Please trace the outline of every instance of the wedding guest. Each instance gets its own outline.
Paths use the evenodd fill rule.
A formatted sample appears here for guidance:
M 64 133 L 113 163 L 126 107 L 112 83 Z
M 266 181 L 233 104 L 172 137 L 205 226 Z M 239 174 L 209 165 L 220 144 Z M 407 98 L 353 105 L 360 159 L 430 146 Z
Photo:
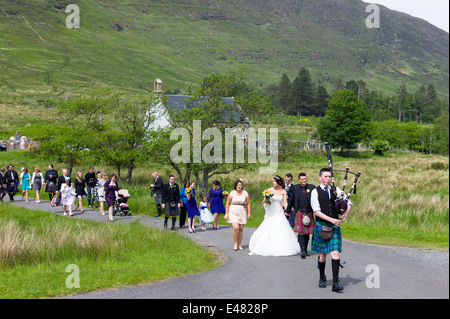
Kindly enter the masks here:
M 189 181 L 185 181 L 185 182 L 182 189 L 180 191 L 180 197 L 181 201 L 180 208 L 180 218 L 179 225 L 180 223 L 180 228 L 183 228 L 185 224 L 187 213 L 187 207 L 186 209 L 187 201 L 186 188 L 188 187 Z
M 59 189 L 57 184 L 58 174 L 57 170 L 54 169 L 52 164 L 49 164 L 48 169 L 44 177 L 44 184 L 46 184 L 46 188 L 45 190 L 49 195 L 49 200 L 51 201 L 56 193 L 57 193 Z
M 8 167 L 7 165 L 7 171 L 5 174 L 6 181 L 7 187 L 7 191 L 10 198 L 10 202 L 14 202 L 14 197 L 18 190 L 19 177 L 16 171 L 14 170 L 13 169 L 13 165 L 9 165 Z
M 117 176 L 116 174 L 112 174 L 110 180 L 107 180 L 104 185 L 105 193 L 105 199 L 107 203 L 109 206 L 109 212 L 108 219 L 111 221 L 115 220 L 113 218 L 114 207 L 116 199 L 116 197 L 115 193 L 120 190 L 119 186 L 117 182 Z
M 291 173 L 289 173 L 285 175 L 285 181 L 284 188 L 287 193 L 287 201 L 288 199 L 288 202 L 292 195 L 292 188 L 295 186 L 292 184 L 293 176 Z M 294 219 L 295 212 L 291 211 L 293 210 L 288 211 L 285 206 L 285 214 L 289 222 L 291 227 L 293 227 L 295 226 Z
M 31 179 L 31 177 L 29 173 L 27 168 L 23 168 L 22 172 L 20 176 L 22 193 L 22 201 L 25 193 L 25 199 L 28 203 L 28 194 L 31 187 L 30 181 Z
M 86 198 L 86 186 L 85 181 L 82 177 L 82 174 L 79 170 L 76 175 L 75 183 L 74 183 L 76 195 L 78 199 L 78 203 L 76 209 L 77 210 L 79 206 L 81 212 L 83 213 L 84 212 L 82 204 L 82 199 L 85 198 Z
M 228 222 L 232 224 L 233 232 L 234 246 L 234 250 L 242 250 L 243 248 L 241 245 L 243 234 L 243 229 L 248 220 L 251 216 L 251 206 L 249 196 L 247 192 L 243 189 L 243 185 L 241 180 L 236 180 L 234 184 L 234 189 L 229 195 L 227 199 L 226 208 L 225 218 Z M 246 207 L 247 209 L 247 217 L 246 214 Z
M 32 177 L 31 185 L 32 184 L 35 190 L 36 194 L 36 203 L 40 203 L 40 190 L 41 190 L 44 179 L 43 175 L 40 169 L 39 168 L 35 168 Z
M 160 217 L 162 213 L 161 206 L 163 203 L 162 199 L 163 193 L 163 181 L 161 177 L 159 177 L 158 173 L 153 171 L 152 176 L 155 180 L 155 184 L 151 184 L 150 187 L 153 188 L 155 197 L 155 201 L 157 209 L 157 213 L 154 217 Z
M 105 215 L 104 206 L 105 206 L 106 198 L 105 190 L 104 186 L 107 180 L 107 174 L 103 173 L 101 177 L 102 178 L 98 180 L 97 185 L 98 200 L 100 208 L 102 215 Z
M 179 209 L 181 205 L 180 193 L 179 184 L 174 183 L 175 179 L 174 175 L 169 175 L 169 181 L 167 184 L 163 185 L 162 206 L 165 210 L 164 228 L 167 229 L 167 222 L 169 217 L 172 217 L 172 225 L 171 230 L 176 230 L 175 227 L 176 218 L 179 214 Z
M 208 196 L 203 194 L 202 199 L 202 200 L 199 205 L 199 209 L 201 225 L 201 230 L 206 231 L 206 224 L 214 221 L 214 217 L 208 209 Z
M 3 198 L 6 196 L 7 190 L 6 179 L 4 175 L 5 173 L 5 169 L 2 167 L 0 170 L 0 202 L 3 202 Z
M 74 190 L 71 185 L 71 180 L 68 176 L 65 178 L 66 182 L 61 185 L 60 193 L 61 195 L 61 202 L 63 206 L 64 216 L 68 215 L 67 214 L 67 208 L 69 211 L 69 216 L 73 216 L 72 208 L 73 204 L 74 206 L 76 193 Z
M 105 183 L 105 180 L 102 179 L 102 173 L 98 171 L 96 179 L 94 181 L 92 189 L 93 203 L 94 211 L 95 211 L 99 202 L 99 194 L 102 188 L 103 188 L 103 184 Z M 103 208 L 101 204 L 99 204 L 102 215 L 105 215 L 104 212 Z
M 195 234 L 195 225 L 196 219 L 200 214 L 198 210 L 197 203 L 195 197 L 196 192 L 195 191 L 195 183 L 193 182 L 189 182 L 187 183 L 188 187 L 187 186 L 186 191 L 187 201 L 186 206 L 188 217 L 188 223 L 189 231 L 190 233 L 194 232 Z
M 307 177 L 305 173 L 299 173 L 298 178 L 300 184 L 295 185 L 292 189 L 292 195 L 289 200 L 287 210 L 292 212 L 295 216 L 295 223 L 294 232 L 298 234 L 298 240 L 301 251 L 300 257 L 304 258 L 309 255 L 307 250 L 310 236 L 313 232 L 315 226 L 315 222 L 311 205 L 311 193 L 315 188 L 315 186 L 307 183 Z
M 91 204 L 92 190 L 94 186 L 94 181 L 96 177 L 96 175 L 94 172 L 94 168 L 91 166 L 88 173 L 86 173 L 85 178 L 86 185 L 86 189 L 88 205 L 89 209 L 91 206 Z M 93 200 L 92 203 L 93 205 Z
M 67 178 L 69 177 L 68 174 L 68 173 L 67 169 L 63 169 L 62 171 L 62 175 L 58 177 L 57 183 L 58 185 L 58 189 L 61 189 L 62 185 L 66 183 Z
M 218 225 L 219 223 L 220 214 L 225 214 L 225 208 L 223 203 L 223 199 L 226 197 L 223 194 L 223 190 L 220 186 L 220 181 L 216 180 L 213 183 L 213 187 L 209 189 L 208 196 L 208 206 L 211 212 L 214 216 L 213 229 L 218 231 L 219 227 Z

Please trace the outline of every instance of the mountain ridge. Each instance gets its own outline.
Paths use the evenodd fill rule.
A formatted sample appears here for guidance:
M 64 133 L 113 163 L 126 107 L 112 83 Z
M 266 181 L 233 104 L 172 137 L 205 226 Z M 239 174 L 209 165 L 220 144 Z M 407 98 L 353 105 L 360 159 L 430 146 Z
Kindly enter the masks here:
M 216 0 L 106 1 L 80 0 L 76 1 L 58 0 L 38 1 L 7 0 L 0 10 L 0 95 L 7 101 L 53 97 L 60 98 L 68 94 L 82 94 L 91 90 L 106 87 L 140 93 L 151 90 L 154 78 L 162 79 L 165 88 L 186 90 L 190 84 L 196 83 L 209 73 L 242 70 L 250 84 L 262 88 L 278 82 L 283 72 L 294 78 L 302 67 L 308 68 L 316 82 L 330 87 L 337 78 L 365 80 L 370 88 L 392 93 L 403 82 L 411 90 L 423 84 L 433 84 L 441 95 L 448 97 L 448 33 L 418 18 L 380 6 L 381 24 L 379 29 L 368 29 L 364 23 L 369 14 L 365 10 L 368 4 L 358 0 Z M 80 7 L 81 29 L 67 29 L 65 8 L 72 2 Z

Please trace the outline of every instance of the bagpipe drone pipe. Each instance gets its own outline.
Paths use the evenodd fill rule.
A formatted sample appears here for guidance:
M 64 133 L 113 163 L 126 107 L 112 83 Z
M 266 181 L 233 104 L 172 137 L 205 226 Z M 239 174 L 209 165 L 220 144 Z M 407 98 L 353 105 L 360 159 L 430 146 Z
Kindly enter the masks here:
M 337 170 L 333 169 L 333 165 L 331 153 L 331 148 L 328 142 L 324 142 L 325 148 L 327 153 L 328 163 L 328 168 L 330 169 L 332 178 L 331 185 L 331 189 L 334 194 L 336 198 L 335 203 L 337 211 L 341 214 L 345 212 L 348 206 L 348 202 L 352 194 L 356 194 L 356 185 L 360 176 L 361 176 L 361 172 L 359 171 L 356 173 L 350 171 L 349 166 L 344 170 Z M 343 185 L 342 192 L 338 194 L 337 189 L 335 185 L 334 178 L 334 172 L 345 172 Z M 356 176 L 354 180 L 349 193 L 345 194 L 345 189 L 347 181 L 349 174 Z

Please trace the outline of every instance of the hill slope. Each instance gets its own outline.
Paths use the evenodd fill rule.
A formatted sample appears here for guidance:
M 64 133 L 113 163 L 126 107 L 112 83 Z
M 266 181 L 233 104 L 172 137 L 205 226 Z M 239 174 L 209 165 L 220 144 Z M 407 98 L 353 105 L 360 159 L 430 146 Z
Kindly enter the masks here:
M 448 96 L 448 34 L 426 22 L 381 6 L 381 29 L 368 29 L 365 24 L 367 4 L 359 0 L 160 0 L 156 1 L 110 0 L 3 0 L 0 15 L 0 98 L 4 101 L 54 97 L 63 97 L 68 90 L 74 94 L 100 87 L 113 87 L 138 92 L 151 88 L 154 78 L 162 78 L 165 88 L 185 90 L 190 83 L 196 82 L 209 73 L 242 69 L 251 85 L 262 86 L 277 83 L 284 71 L 293 79 L 301 67 L 309 68 L 315 80 L 330 85 L 336 78 L 351 79 L 363 79 L 370 87 L 393 92 L 402 82 L 412 89 L 419 83 L 433 83 L 440 92 Z M 72 2 L 80 7 L 81 29 L 67 29 L 65 8 Z

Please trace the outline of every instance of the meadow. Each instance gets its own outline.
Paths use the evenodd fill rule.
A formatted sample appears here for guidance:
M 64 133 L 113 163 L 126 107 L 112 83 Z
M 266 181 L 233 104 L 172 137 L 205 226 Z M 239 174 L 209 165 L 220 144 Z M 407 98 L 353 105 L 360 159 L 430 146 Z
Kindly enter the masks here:
M 154 282 L 185 275 L 200 273 L 214 268 L 222 264 L 218 255 L 196 244 L 192 241 L 176 233 L 148 227 L 135 222 L 129 225 L 122 225 L 118 223 L 100 223 L 66 218 L 51 213 L 29 210 L 6 203 L 0 203 L 0 277 L 0 299 L 45 298 L 126 286 Z M 68 286 L 66 281 L 73 272 L 66 269 L 70 265 L 77 265 L 80 274 L 79 287 L 70 286 L 76 282 L 69 279 Z
M 362 173 L 357 185 L 357 193 L 351 197 L 354 204 L 347 223 L 343 225 L 344 238 L 367 243 L 448 250 L 449 242 L 449 182 L 448 157 L 407 152 L 390 151 L 384 156 L 378 156 L 371 152 L 356 152 L 351 155 L 341 156 L 337 153 L 333 155 L 334 167 L 339 170 L 349 166 L 352 171 L 361 171 Z M 174 173 L 170 166 L 148 162 L 135 169 L 131 183 L 127 184 L 122 183 L 121 187 L 129 189 L 131 196 L 129 203 L 133 214 L 152 216 L 156 215 L 156 207 L 148 185 L 152 182 L 151 172 L 157 171 L 166 183 L 170 174 Z M 241 178 L 252 202 L 252 216 L 247 226 L 257 228 L 264 218 L 261 193 L 266 188 L 271 187 L 271 176 L 260 175 L 257 168 L 249 168 L 235 171 L 228 175 L 216 175 L 210 181 L 211 186 L 214 179 L 220 180 L 224 189 L 231 192 L 235 179 Z M 322 151 L 310 153 L 298 151 L 289 155 L 283 162 L 279 163 L 277 174 L 284 176 L 288 173 L 292 173 L 296 184 L 298 173 L 304 172 L 308 175 L 309 183 L 318 185 L 318 173 L 321 168 L 327 166 L 326 155 Z M 2 166 L 13 162 L 18 170 L 25 166 L 31 169 L 38 166 L 45 172 L 48 163 L 44 162 L 38 158 L 33 158 L 25 151 L 8 151 L 0 155 L 0 162 Z M 98 165 L 94 169 L 110 174 L 114 172 L 114 168 Z M 91 163 L 87 163 L 82 166 L 75 167 L 73 174 L 79 170 L 85 174 Z M 336 186 L 342 187 L 343 175 L 335 174 Z M 60 172 L 64 167 L 53 163 Z M 227 224 L 221 217 L 220 224 Z M 354 179 L 349 179 L 348 186 L 352 183 Z M 41 198 L 48 199 L 45 193 Z M 31 190 L 30 197 L 34 196 Z

